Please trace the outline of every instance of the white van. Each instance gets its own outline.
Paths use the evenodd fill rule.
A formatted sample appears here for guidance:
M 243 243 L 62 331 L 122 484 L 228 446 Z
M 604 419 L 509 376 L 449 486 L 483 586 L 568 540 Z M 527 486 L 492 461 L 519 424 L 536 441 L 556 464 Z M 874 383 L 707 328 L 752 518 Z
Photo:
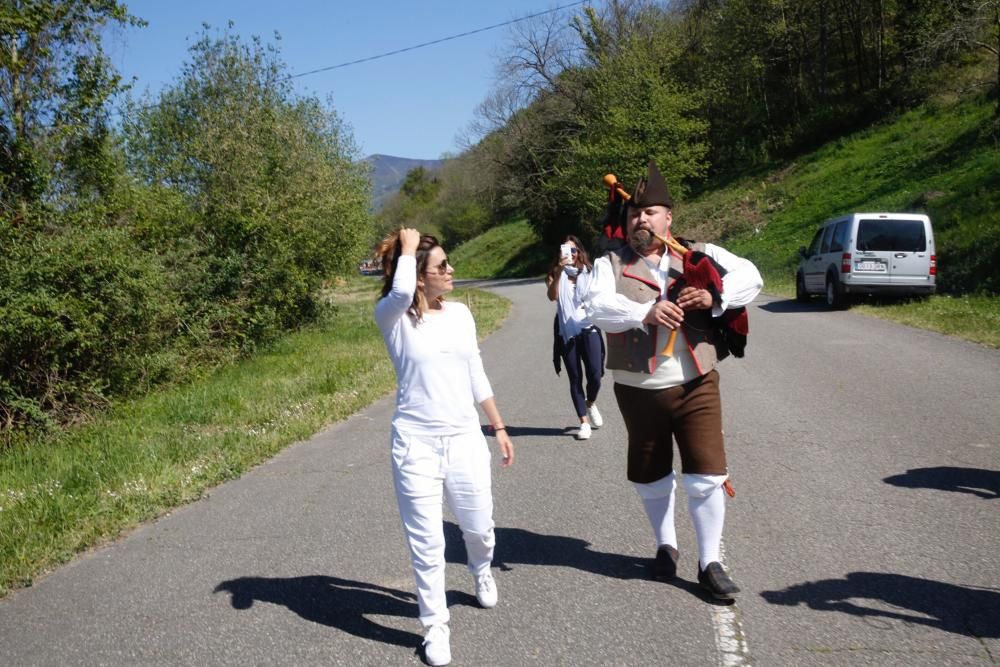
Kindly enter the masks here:
M 802 247 L 798 251 L 802 258 L 796 276 L 796 296 L 799 301 L 806 301 L 814 294 L 823 294 L 830 308 L 845 307 L 849 294 L 928 295 L 936 290 L 936 256 L 932 227 L 928 216 L 920 214 L 892 213 L 854 213 L 823 222 L 808 248 Z

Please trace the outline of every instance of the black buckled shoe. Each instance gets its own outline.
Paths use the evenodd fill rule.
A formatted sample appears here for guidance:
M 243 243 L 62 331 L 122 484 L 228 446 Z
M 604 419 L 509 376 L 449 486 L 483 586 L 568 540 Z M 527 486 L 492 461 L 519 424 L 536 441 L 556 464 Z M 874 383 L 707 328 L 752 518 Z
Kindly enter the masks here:
M 679 554 L 677 549 L 668 545 L 659 546 L 653 565 L 653 578 L 659 581 L 668 581 L 672 580 L 676 577 Z
M 740 589 L 726 572 L 720 562 L 712 562 L 702 571 L 699 564 L 698 580 L 699 584 L 715 598 L 721 600 L 734 600 L 737 593 L 739 593 Z

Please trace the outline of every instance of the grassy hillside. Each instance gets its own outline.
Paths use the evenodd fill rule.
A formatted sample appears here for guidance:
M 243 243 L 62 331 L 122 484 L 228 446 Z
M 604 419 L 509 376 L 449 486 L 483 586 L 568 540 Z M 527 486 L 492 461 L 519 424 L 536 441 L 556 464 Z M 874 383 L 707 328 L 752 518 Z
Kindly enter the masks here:
M 676 206 L 674 231 L 685 237 L 720 242 L 733 251 L 751 258 L 764 273 L 767 293 L 792 296 L 798 247 L 807 245 L 820 221 L 852 211 L 928 212 L 934 223 L 941 295 L 922 301 L 871 301 L 855 306 L 860 312 L 961 337 L 993 347 L 1000 347 L 1000 216 L 1000 152 L 994 135 L 994 102 L 979 98 L 958 103 L 930 103 L 881 125 L 831 143 L 793 161 L 715 184 L 700 196 Z M 553 249 L 544 247 L 524 220 L 500 226 L 452 251 L 458 278 L 538 276 L 546 271 Z
M 982 99 L 957 103 L 927 104 L 887 123 L 836 141 L 790 162 L 715 184 L 699 197 L 676 205 L 674 233 L 690 238 L 720 242 L 733 251 L 751 258 L 763 272 L 770 293 L 792 294 L 798 247 L 807 245 L 819 223 L 828 218 L 855 211 L 927 212 L 932 218 L 936 237 L 939 291 L 955 295 L 1000 294 L 1000 152 L 994 132 L 994 102 Z M 540 240 L 525 221 L 499 226 L 453 250 L 457 276 L 461 278 L 511 277 L 543 274 L 553 251 L 540 246 Z
M 940 291 L 956 294 L 984 292 L 1000 294 L 1000 153 L 992 133 L 994 103 L 985 99 L 954 104 L 927 104 L 895 120 L 825 146 L 790 163 L 777 166 L 773 171 L 748 175 L 715 188 L 695 200 L 679 205 L 675 215 L 675 232 L 693 238 L 720 240 L 729 248 L 752 259 L 761 268 L 770 290 L 791 291 L 799 246 L 807 244 L 819 223 L 830 217 L 855 211 L 927 212 L 932 218 L 936 237 Z
M 525 220 L 520 220 L 498 226 L 450 251 L 449 258 L 455 269 L 455 275 L 457 279 L 480 278 L 501 278 L 539 276 L 545 273 L 556 249 L 545 248 L 537 235 Z

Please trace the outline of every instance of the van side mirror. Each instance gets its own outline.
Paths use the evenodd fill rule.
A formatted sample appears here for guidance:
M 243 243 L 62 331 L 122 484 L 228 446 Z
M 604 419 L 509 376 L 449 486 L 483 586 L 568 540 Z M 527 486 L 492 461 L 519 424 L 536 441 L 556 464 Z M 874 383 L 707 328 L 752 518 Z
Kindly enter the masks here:
M 808 257 L 807 250 L 805 246 L 801 246 L 798 250 L 798 254 L 803 258 L 807 258 Z

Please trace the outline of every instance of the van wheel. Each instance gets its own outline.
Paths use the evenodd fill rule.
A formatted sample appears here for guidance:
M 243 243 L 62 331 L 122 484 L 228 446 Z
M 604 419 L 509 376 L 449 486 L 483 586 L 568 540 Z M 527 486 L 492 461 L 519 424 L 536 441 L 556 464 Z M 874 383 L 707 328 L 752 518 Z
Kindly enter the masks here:
M 839 281 L 834 273 L 827 276 L 826 284 L 825 299 L 826 304 L 830 309 L 839 310 L 845 308 L 847 304 L 846 296 L 842 292 Z
M 810 295 L 806 289 L 804 281 L 804 276 L 799 272 L 796 277 L 796 300 L 800 302 L 808 302 L 810 299 Z

